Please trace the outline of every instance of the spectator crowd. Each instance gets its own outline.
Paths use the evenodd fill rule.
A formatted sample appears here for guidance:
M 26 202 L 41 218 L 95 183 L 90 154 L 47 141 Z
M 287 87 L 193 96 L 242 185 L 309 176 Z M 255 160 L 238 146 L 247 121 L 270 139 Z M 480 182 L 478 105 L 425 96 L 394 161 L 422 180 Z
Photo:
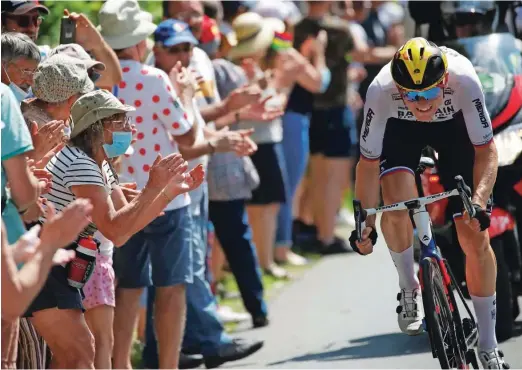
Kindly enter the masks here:
M 389 1 L 162 1 L 163 20 L 155 25 L 152 15 L 141 9 L 137 0 L 106 0 L 95 19 L 65 10 L 63 23 L 73 25 L 72 37 L 57 46 L 38 45 L 39 29 L 50 9 L 36 1 L 2 1 L 1 59 L 2 313 L 2 368 L 130 368 L 135 332 L 143 344 L 142 359 L 146 368 L 212 368 L 247 357 L 261 349 L 264 341 L 231 336 L 224 327 L 225 322 L 250 320 L 253 329 L 270 325 L 262 277 L 264 273 L 275 279 L 291 279 L 287 266 L 307 264 L 306 253 L 333 254 L 350 252 L 345 240 L 335 234 L 336 224 L 353 225 L 353 215 L 342 205 L 352 186 L 352 173 L 357 160 L 363 101 L 370 82 L 404 42 L 404 5 Z M 234 275 L 247 315 L 217 304 L 218 285 L 227 269 Z

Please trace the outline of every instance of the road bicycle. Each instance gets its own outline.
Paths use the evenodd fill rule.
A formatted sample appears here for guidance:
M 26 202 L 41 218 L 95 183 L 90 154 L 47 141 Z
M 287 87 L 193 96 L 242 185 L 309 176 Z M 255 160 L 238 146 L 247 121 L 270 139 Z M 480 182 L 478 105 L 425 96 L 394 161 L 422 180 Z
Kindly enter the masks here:
M 362 231 L 365 227 L 365 221 L 368 216 L 391 211 L 408 210 L 414 222 L 421 247 L 420 270 L 420 282 L 425 316 L 423 324 L 429 335 L 433 357 L 438 359 L 442 369 L 457 368 L 469 368 L 469 364 L 478 369 L 478 363 L 474 348 L 478 338 L 478 330 L 475 319 L 446 260 L 442 255 L 435 241 L 430 217 L 425 205 L 454 196 L 460 196 L 465 209 L 471 217 L 475 217 L 475 210 L 471 201 L 471 191 L 461 176 L 455 176 L 456 189 L 428 196 L 388 205 L 377 208 L 363 209 L 359 200 L 353 200 L 357 238 L 361 240 Z M 416 180 L 421 180 L 420 176 L 426 168 L 434 166 L 433 159 L 426 157 L 422 157 L 416 172 Z M 468 316 L 462 319 L 454 292 L 462 303 Z M 417 181 L 417 187 L 422 185 Z

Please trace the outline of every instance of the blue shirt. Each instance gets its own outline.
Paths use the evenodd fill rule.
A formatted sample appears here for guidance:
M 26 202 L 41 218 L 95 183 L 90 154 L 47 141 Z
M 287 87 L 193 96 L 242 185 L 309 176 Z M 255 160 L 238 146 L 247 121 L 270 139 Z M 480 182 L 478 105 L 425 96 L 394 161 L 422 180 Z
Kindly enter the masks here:
M 33 150 L 31 135 L 20 110 L 20 106 L 14 95 L 8 86 L 2 83 L 0 88 L 1 96 L 1 120 L 4 124 L 1 133 L 1 159 L 2 163 L 1 170 L 1 187 L 2 197 L 7 197 L 7 201 L 6 206 L 2 213 L 2 218 L 6 226 L 9 244 L 15 243 L 18 239 L 26 230 L 23 222 L 15 206 L 12 202 L 6 188 L 8 179 L 3 168 L 4 161 L 27 152 Z

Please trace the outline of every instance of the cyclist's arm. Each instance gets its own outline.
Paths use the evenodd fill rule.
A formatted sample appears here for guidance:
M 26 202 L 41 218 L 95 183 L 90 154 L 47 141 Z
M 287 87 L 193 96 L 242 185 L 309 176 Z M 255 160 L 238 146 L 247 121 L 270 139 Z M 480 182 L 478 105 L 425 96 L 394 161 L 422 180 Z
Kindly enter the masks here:
M 493 188 L 497 176 L 498 158 L 496 146 L 493 140 L 493 134 L 491 120 L 487 111 L 479 78 L 471 67 L 468 73 L 460 78 L 459 98 L 469 137 L 475 148 L 475 158 L 473 171 L 474 191 L 472 201 L 485 208 Z
M 361 157 L 356 169 L 355 196 L 361 203 L 364 208 L 372 208 L 378 206 L 380 185 L 379 178 L 379 161 L 382 149 L 384 133 L 388 116 L 388 109 L 389 103 L 385 100 L 387 93 L 383 92 L 380 85 L 375 80 L 368 89 L 364 111 L 364 115 L 363 124 L 360 137 L 360 147 Z M 367 226 L 375 226 L 375 215 L 367 218 Z

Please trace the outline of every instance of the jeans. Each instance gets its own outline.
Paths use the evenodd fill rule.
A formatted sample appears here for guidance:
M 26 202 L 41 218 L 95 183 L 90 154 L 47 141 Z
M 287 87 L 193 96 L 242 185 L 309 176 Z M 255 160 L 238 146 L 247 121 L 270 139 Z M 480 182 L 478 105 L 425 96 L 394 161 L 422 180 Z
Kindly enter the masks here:
M 232 200 L 230 201 L 211 201 L 209 207 L 210 213 L 210 217 L 215 229 L 216 236 L 220 243 L 236 281 L 242 297 L 244 305 L 248 312 L 254 317 L 267 317 L 267 306 L 263 298 L 264 293 L 260 269 L 255 247 L 252 241 L 252 231 L 249 224 L 245 206 L 245 200 Z
M 278 216 L 278 223 L 276 235 L 276 246 L 289 246 L 292 242 L 292 222 L 293 218 L 292 211 L 292 204 L 296 189 L 301 179 L 305 172 L 309 155 L 309 130 L 310 120 L 309 116 L 287 110 L 283 117 L 283 141 L 282 141 L 285 158 L 288 183 L 287 198 L 286 202 L 281 204 Z
M 199 207 L 192 207 L 193 217 L 193 233 L 192 237 L 193 253 L 193 263 L 194 283 L 188 285 L 186 294 L 187 300 L 187 316 L 185 332 L 183 343 L 183 348 L 196 350 L 205 356 L 215 355 L 221 345 L 231 342 L 231 338 L 225 333 L 224 328 L 217 315 L 217 304 L 207 279 L 206 270 L 208 218 L 208 191 L 204 183 L 205 190 Z

